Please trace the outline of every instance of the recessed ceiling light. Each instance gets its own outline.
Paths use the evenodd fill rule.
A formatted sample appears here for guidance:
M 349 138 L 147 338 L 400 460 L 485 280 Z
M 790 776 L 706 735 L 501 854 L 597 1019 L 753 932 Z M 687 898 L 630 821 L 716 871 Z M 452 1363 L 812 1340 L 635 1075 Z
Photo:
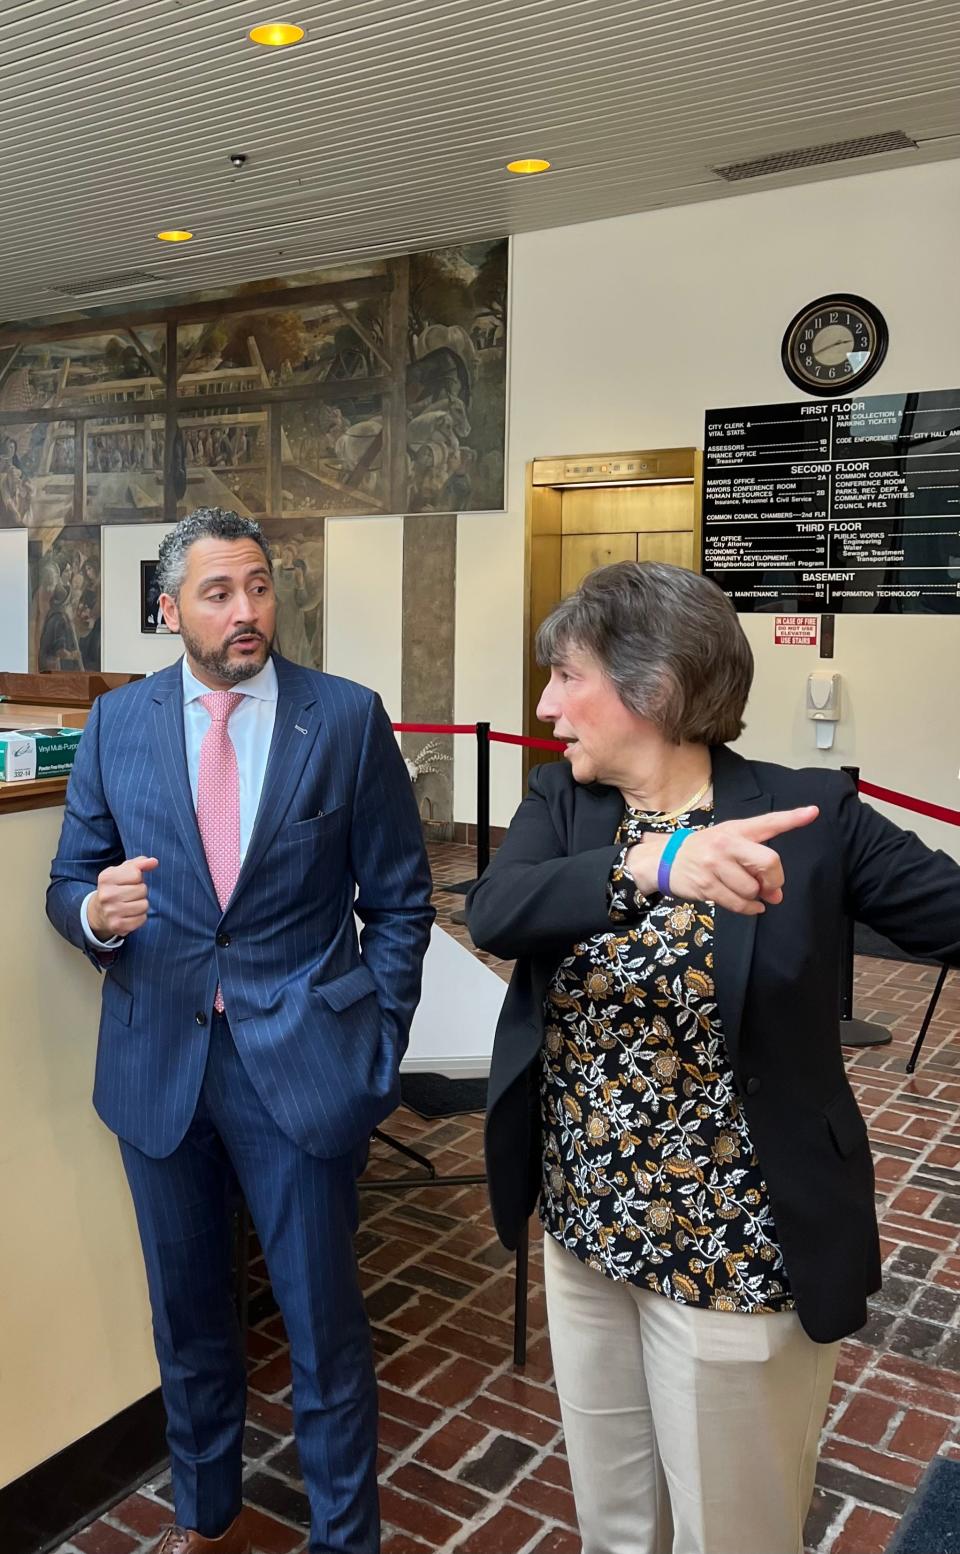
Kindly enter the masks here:
M 165 242 L 178 243 L 190 241 L 194 236 L 193 232 L 183 229 L 167 229 L 157 232 L 156 237 L 160 240 Z
M 550 169 L 552 163 L 543 159 L 530 158 L 515 160 L 507 164 L 507 170 L 513 174 L 524 175 L 531 175 L 545 172 Z
M 271 47 L 286 47 L 301 41 L 305 35 L 305 29 L 293 23 L 269 23 L 253 27 L 248 34 L 251 41 L 262 46 Z

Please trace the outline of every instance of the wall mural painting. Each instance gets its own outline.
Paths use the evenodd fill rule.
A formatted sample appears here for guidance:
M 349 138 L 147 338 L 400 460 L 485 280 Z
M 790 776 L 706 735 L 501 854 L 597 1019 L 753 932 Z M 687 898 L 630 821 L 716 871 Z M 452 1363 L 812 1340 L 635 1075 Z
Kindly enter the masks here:
M 50 422 L 0 425 L 0 528 L 31 527 L 61 527 L 74 521 L 75 481 L 75 422 Z
M 277 647 L 284 656 L 307 667 L 323 668 L 324 526 L 323 519 L 313 519 L 303 524 L 282 520 L 266 520 L 263 526 L 273 561 L 277 606 Z
M 84 668 L 99 668 L 99 591 L 95 628 L 77 596 L 53 605 L 56 587 L 40 589 L 38 566 L 68 565 L 69 545 L 96 545 L 98 591 L 100 526 L 173 520 L 201 505 L 230 507 L 270 523 L 271 542 L 280 547 L 282 526 L 290 526 L 282 572 L 290 656 L 319 663 L 323 611 L 313 599 L 322 589 L 323 520 L 330 515 L 478 511 L 503 507 L 508 246 L 501 240 L 252 284 L 237 290 L 155 303 L 137 310 L 102 310 L 0 328 L 0 528 L 29 528 L 33 603 L 50 621 L 46 657 L 82 656 Z M 43 629 L 31 635 L 31 664 L 38 665 Z M 64 622 L 72 611 L 76 650 Z
M 407 511 L 463 511 L 502 508 L 504 499 L 504 463 L 508 244 L 502 241 L 412 256 L 410 263 L 410 359 L 407 370 L 408 448 L 411 479 Z
M 28 542 L 28 567 L 31 598 L 29 620 L 31 667 L 42 672 L 67 670 L 94 671 L 100 669 L 100 533 L 96 527 L 68 525 L 57 529 L 32 529 Z

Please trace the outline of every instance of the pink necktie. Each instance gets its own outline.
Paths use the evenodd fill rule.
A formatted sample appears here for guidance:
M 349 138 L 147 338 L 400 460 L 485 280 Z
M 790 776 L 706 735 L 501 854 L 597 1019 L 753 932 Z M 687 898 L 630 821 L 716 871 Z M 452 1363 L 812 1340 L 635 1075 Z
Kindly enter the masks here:
M 239 775 L 235 750 L 228 731 L 228 719 L 244 699 L 243 693 L 226 691 L 210 692 L 199 699 L 210 714 L 211 722 L 201 745 L 198 778 L 197 803 L 197 822 L 211 877 L 221 909 L 225 908 L 236 884 L 240 869 L 240 808 Z M 222 992 L 218 985 L 214 1007 L 219 1013 L 224 1011 Z

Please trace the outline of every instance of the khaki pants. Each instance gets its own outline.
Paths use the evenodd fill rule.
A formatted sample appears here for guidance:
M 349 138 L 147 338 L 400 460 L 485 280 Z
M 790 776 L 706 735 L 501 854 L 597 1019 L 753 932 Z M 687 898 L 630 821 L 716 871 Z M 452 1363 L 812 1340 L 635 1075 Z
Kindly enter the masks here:
M 547 1234 L 544 1239 L 545 1280 L 552 1352 L 584 1554 L 803 1554 L 803 1525 L 813 1491 L 819 1434 L 826 1413 L 839 1345 L 818 1345 L 806 1336 L 794 1312 L 766 1315 L 731 1313 L 687 1307 L 588 1269 Z

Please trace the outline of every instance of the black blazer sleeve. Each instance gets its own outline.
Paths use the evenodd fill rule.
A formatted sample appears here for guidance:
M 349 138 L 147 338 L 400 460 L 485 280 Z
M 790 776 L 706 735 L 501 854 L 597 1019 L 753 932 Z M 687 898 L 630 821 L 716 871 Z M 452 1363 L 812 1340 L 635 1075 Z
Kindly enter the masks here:
M 849 780 L 837 810 L 837 822 L 844 848 L 848 913 L 913 954 L 928 957 L 953 966 L 960 965 L 960 869 L 954 860 L 941 851 L 932 851 L 912 832 L 901 828 L 860 800 Z
M 505 959 L 542 954 L 556 944 L 564 954 L 572 943 L 611 925 L 607 897 L 608 880 L 621 848 L 611 845 L 566 855 L 545 791 L 551 767 L 532 769 L 529 780 L 529 790 L 514 817 L 506 837 L 487 870 L 468 895 L 466 905 L 468 927 L 475 945 Z

